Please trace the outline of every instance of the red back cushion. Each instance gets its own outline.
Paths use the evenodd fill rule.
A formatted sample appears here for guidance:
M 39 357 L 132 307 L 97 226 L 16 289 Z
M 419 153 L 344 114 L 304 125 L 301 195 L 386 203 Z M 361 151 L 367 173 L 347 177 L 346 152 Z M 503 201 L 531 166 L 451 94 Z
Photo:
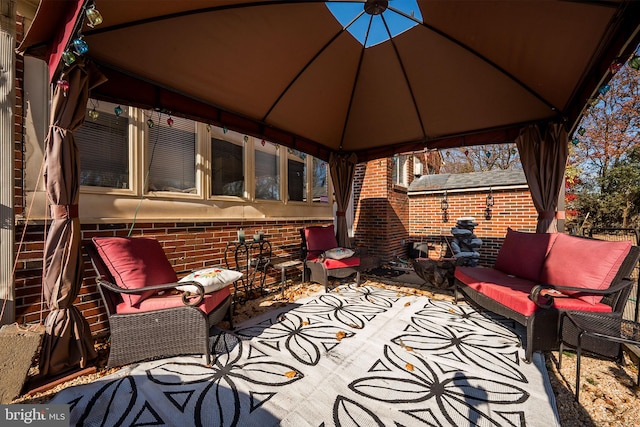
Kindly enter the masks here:
M 93 241 L 103 261 L 119 287 L 130 289 L 136 289 L 146 286 L 178 282 L 178 279 L 159 242 L 151 238 L 131 238 L 113 237 L 107 238 L 93 237 Z M 156 292 L 148 291 L 141 294 L 122 294 L 123 300 L 133 307 Z
M 496 261 L 494 267 L 502 272 L 533 281 L 539 281 L 541 271 L 546 256 L 556 240 L 557 234 L 539 233 L 528 233 L 515 231 L 509 228 L 507 234 L 501 247 Z
M 540 282 L 554 285 L 596 289 L 605 289 L 609 287 L 632 246 L 631 242 L 616 242 L 592 240 L 563 234 L 559 234 L 544 264 L 540 278 Z M 563 291 L 591 304 L 599 303 L 603 296 L 582 295 L 578 292 Z
M 336 239 L 333 225 L 324 227 L 313 227 L 305 228 L 304 230 L 307 248 L 308 251 L 324 251 L 339 247 Z

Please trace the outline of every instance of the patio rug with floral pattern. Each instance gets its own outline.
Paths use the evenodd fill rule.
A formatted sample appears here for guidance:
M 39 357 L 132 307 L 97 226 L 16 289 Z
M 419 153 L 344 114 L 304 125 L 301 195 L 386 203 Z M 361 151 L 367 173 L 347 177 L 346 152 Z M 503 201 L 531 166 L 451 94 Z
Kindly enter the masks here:
M 512 322 L 476 312 L 472 307 L 416 296 L 403 296 L 393 291 L 366 286 L 358 287 L 350 285 L 299 302 L 290 309 L 267 313 L 240 326 L 232 333 L 223 333 L 211 338 L 215 359 L 212 367 L 205 367 L 202 357 L 191 356 L 177 357 L 131 365 L 96 382 L 63 390 L 51 403 L 69 403 L 71 408 L 71 420 L 73 425 L 136 426 L 164 425 L 177 426 L 366 426 L 461 426 L 470 425 L 515 426 L 559 426 L 555 404 L 542 356 L 536 353 L 532 364 L 522 362 L 523 352 Z

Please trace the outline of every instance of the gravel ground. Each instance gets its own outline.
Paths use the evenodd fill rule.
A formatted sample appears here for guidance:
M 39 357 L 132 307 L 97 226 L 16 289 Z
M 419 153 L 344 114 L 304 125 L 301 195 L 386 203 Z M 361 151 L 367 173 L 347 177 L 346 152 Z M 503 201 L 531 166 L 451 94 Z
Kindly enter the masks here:
M 544 355 L 562 426 L 570 427 L 611 426 L 640 426 L 640 390 L 635 382 L 638 374 L 637 366 L 626 357 L 626 366 L 620 366 L 613 362 L 593 358 L 586 355 L 582 357 L 580 403 L 575 400 L 575 380 L 576 362 L 575 354 L 571 352 L 564 352 L 562 369 L 558 371 L 557 366 L 558 352 L 549 352 Z M 307 283 L 288 286 L 284 299 L 279 290 L 264 297 L 252 299 L 237 308 L 233 319 L 236 324 L 269 310 L 273 310 L 300 299 L 323 291 L 323 286 Z M 59 391 L 69 386 L 91 382 L 116 371 L 118 368 L 104 369 L 109 345 L 103 341 L 99 341 L 96 345 L 99 355 L 97 372 L 68 381 L 42 393 L 21 396 L 11 403 L 46 403 Z M 452 296 L 439 293 L 435 294 L 419 286 L 405 287 L 398 283 L 380 278 L 371 278 L 364 284 L 393 289 L 406 294 L 425 295 L 435 299 L 451 300 Z M 37 367 L 30 370 L 30 375 L 37 375 Z M 228 326 L 224 321 L 220 326 L 224 328 Z

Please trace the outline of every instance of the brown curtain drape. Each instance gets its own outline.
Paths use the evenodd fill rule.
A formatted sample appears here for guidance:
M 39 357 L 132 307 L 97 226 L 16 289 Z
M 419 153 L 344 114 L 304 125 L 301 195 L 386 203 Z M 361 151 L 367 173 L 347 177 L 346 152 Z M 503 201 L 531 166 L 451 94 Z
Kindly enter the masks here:
M 351 195 L 351 190 L 357 162 L 357 156 L 353 153 L 348 154 L 340 153 L 331 153 L 329 161 L 330 172 L 334 188 L 335 197 L 337 206 L 336 219 L 337 226 L 336 229 L 336 237 L 338 245 L 342 247 L 350 247 L 350 243 L 348 233 L 348 228 L 345 214 L 348 206 Z
M 90 89 L 103 82 L 104 78 L 95 67 L 80 60 L 64 72 L 58 80 L 68 82 L 68 90 L 62 84 L 56 84 L 51 108 L 50 127 L 45 143 L 45 182 L 47 194 L 51 207 L 51 222 L 45 245 L 44 260 L 44 296 L 50 311 L 44 323 L 46 328 L 40 357 L 40 376 L 55 375 L 79 366 L 83 368 L 97 356 L 88 323 L 73 303 L 81 288 L 83 273 L 80 242 L 80 224 L 78 216 L 79 186 L 79 153 L 72 133 L 83 124 Z
M 555 123 L 551 123 L 543 125 L 532 125 L 524 128 L 516 139 L 516 143 L 533 202 L 538 214 L 537 233 L 558 232 L 556 218 L 563 217 L 564 212 L 556 212 L 560 190 L 564 184 L 564 175 L 568 153 L 568 135 L 563 125 Z

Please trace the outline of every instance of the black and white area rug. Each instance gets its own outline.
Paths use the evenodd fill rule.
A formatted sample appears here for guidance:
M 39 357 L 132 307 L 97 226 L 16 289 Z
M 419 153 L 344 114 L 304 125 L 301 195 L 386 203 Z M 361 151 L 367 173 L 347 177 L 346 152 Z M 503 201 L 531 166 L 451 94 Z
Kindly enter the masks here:
M 129 366 L 96 382 L 63 390 L 50 403 L 70 403 L 72 425 L 95 426 L 284 426 L 302 427 L 357 426 L 559 426 L 555 403 L 541 354 L 536 353 L 532 364 L 522 362 L 523 352 L 512 322 L 478 313 L 470 307 L 416 296 L 401 296 L 392 291 L 371 287 L 343 286 L 331 292 L 306 299 L 290 310 L 270 313 L 239 326 L 233 333 L 225 333 L 211 340 L 216 362 L 209 368 L 204 366 L 202 357 L 190 356 L 170 358 Z

